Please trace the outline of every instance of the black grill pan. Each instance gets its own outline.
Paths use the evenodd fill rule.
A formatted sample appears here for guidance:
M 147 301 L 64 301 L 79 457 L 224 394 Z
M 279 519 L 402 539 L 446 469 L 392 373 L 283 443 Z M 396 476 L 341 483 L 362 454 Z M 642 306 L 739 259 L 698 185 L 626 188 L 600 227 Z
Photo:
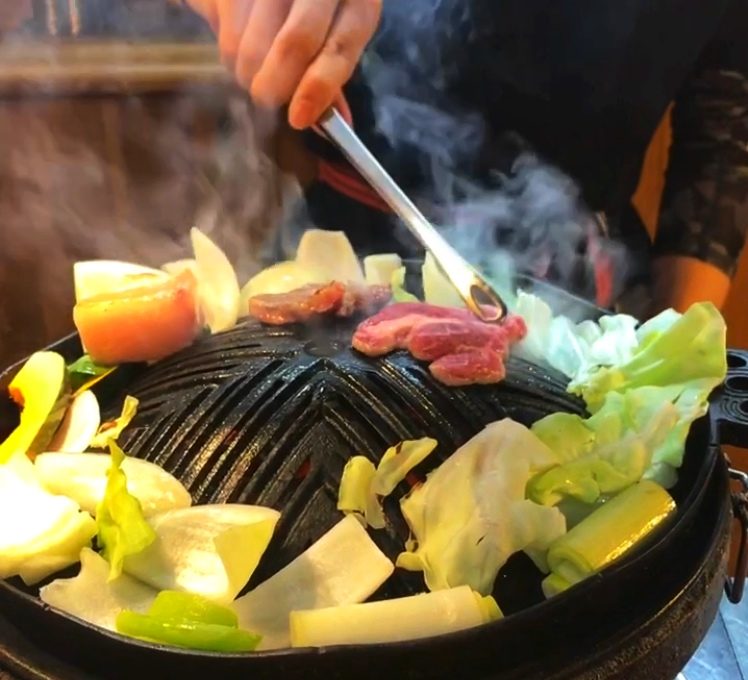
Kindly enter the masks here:
M 222 335 L 204 338 L 190 348 L 151 367 L 125 367 L 99 385 L 98 394 L 106 416 L 116 416 L 126 393 L 141 400 L 140 412 L 121 440 L 128 453 L 157 463 L 183 481 L 197 503 L 229 501 L 270 505 L 284 513 L 274 538 L 249 587 L 285 565 L 341 518 L 334 506 L 342 469 L 349 456 L 362 453 L 377 461 L 387 447 L 403 439 L 432 435 L 440 446 L 417 472 L 424 474 L 490 422 L 507 416 L 528 425 L 551 412 L 584 413 L 584 404 L 566 393 L 563 376 L 511 358 L 506 381 L 498 386 L 447 388 L 432 379 L 427 370 L 402 352 L 380 359 L 366 359 L 349 348 L 352 324 L 338 321 L 309 327 L 267 328 L 250 321 Z M 661 674 L 636 675 L 630 663 L 619 660 L 636 648 L 640 659 L 656 659 L 659 669 L 675 669 L 695 647 L 713 617 L 723 579 L 729 512 L 725 462 L 719 453 L 715 428 L 706 417 L 692 428 L 679 484 L 673 491 L 680 508 L 674 520 L 621 562 L 547 603 L 541 599 L 539 574 L 528 559 L 515 555 L 497 579 L 496 594 L 509 618 L 491 625 L 442 638 L 400 644 L 321 650 L 287 650 L 243 656 L 220 656 L 192 653 L 137 643 L 107 634 L 50 609 L 18 581 L 0 582 L 0 610 L 21 634 L 79 668 L 103 678 L 148 677 L 192 677 L 315 678 L 447 677 L 546 678 L 583 677 L 595 647 L 609 650 L 596 666 L 626 667 L 626 677 L 666 678 Z M 391 558 L 401 551 L 407 531 L 396 506 L 403 487 L 386 504 L 388 528 L 371 536 Z M 420 576 L 397 572 L 375 597 L 403 595 L 424 589 Z M 701 617 L 683 627 L 683 611 L 666 626 L 661 617 L 688 597 L 697 599 Z M 71 361 L 82 353 L 76 336 L 53 347 Z M 667 664 L 660 657 L 666 650 L 657 634 L 666 629 L 671 638 L 678 632 L 677 652 L 667 648 Z M 0 436 L 12 426 L 12 408 L 0 408 Z M 5 388 L 15 368 L 0 379 L 0 390 Z M 642 640 L 660 640 L 655 646 L 642 645 Z

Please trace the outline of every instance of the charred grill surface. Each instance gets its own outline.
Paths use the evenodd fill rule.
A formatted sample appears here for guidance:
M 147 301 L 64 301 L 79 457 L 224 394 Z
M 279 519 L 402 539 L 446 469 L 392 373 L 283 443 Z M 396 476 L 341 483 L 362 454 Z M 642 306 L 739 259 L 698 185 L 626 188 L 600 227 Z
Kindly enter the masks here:
M 416 471 L 424 475 L 489 423 L 508 416 L 527 425 L 555 411 L 584 413 L 583 403 L 566 393 L 564 378 L 517 359 L 509 360 L 507 379 L 499 385 L 448 388 L 431 377 L 426 367 L 402 352 L 378 359 L 367 358 L 349 347 L 355 323 L 338 320 L 319 325 L 271 328 L 250 321 L 226 333 L 205 338 L 187 350 L 145 370 L 114 399 L 106 399 L 107 416 L 115 417 L 125 393 L 140 399 L 139 413 L 121 440 L 128 454 L 154 462 L 182 480 L 197 503 L 232 502 L 267 505 L 283 511 L 272 545 L 250 584 L 259 583 L 296 556 L 341 518 L 335 504 L 344 465 L 352 455 L 363 454 L 376 462 L 388 447 L 404 439 L 431 436 L 439 442 L 438 450 Z M 408 531 L 399 513 L 397 499 L 409 490 L 405 483 L 386 503 L 387 530 L 373 533 L 380 547 L 393 559 L 401 550 Z M 422 589 L 422 581 L 407 574 L 392 578 L 382 595 L 404 594 Z

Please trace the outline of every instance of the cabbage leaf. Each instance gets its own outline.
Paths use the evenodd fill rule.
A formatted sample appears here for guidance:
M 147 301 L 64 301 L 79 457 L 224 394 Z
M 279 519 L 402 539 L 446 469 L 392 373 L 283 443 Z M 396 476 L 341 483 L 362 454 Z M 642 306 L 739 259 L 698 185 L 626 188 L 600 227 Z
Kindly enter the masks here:
M 569 390 L 582 396 L 590 409 L 594 411 L 601 407 L 610 391 L 624 391 L 647 386 L 667 387 L 687 384 L 691 387 L 701 391 L 713 389 L 723 381 L 726 374 L 726 325 L 718 309 L 712 303 L 699 303 L 691 306 L 686 313 L 678 317 L 667 315 L 650 324 L 638 336 L 639 343 L 628 360 L 601 368 L 588 377 L 574 380 Z
M 433 591 L 465 585 L 484 595 L 491 593 L 496 575 L 512 554 L 524 550 L 542 567 L 545 549 L 566 530 L 564 516 L 557 508 L 545 507 L 525 499 L 525 487 L 530 476 L 556 465 L 558 461 L 553 452 L 525 427 L 508 418 L 490 425 L 465 444 L 433 472 L 400 503 L 413 538 L 398 558 L 397 566 L 413 571 L 422 571 L 429 589 Z
M 111 439 L 109 445 L 111 457 L 111 465 L 107 475 L 107 481 L 104 497 L 97 507 L 96 518 L 98 533 L 98 541 L 103 549 L 102 553 L 110 565 L 110 580 L 116 579 L 122 572 L 124 560 L 128 556 L 135 555 L 151 545 L 156 538 L 156 534 L 145 518 L 139 501 L 128 492 L 126 475 L 121 468 L 126 456 L 121 448 Z

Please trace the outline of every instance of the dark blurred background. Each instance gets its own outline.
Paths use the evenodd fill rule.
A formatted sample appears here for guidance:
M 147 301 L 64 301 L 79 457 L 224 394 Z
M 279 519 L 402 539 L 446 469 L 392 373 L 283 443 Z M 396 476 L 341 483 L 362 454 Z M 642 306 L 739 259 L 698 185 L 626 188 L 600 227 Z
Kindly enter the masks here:
M 260 257 L 282 215 L 282 200 L 290 185 L 279 166 L 302 178 L 313 176 L 316 167 L 287 129 L 271 114 L 255 111 L 221 66 L 210 29 L 189 10 L 170 0 L 0 0 L 0 309 L 0 367 L 72 331 L 73 261 L 90 258 L 123 259 L 154 265 L 189 255 L 187 233 L 196 223 L 230 253 L 243 282 L 258 268 Z M 650 227 L 656 223 L 671 132 L 666 117 L 651 146 L 636 199 L 639 210 Z M 748 321 L 744 301 L 748 291 L 748 249 L 726 312 L 732 345 L 748 346 Z

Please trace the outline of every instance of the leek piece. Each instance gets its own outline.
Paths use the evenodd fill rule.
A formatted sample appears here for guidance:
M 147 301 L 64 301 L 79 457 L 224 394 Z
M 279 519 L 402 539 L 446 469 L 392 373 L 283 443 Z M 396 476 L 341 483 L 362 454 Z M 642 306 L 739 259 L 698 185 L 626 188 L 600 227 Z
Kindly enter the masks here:
M 126 476 L 121 467 L 126 455 L 113 440 L 109 440 L 111 463 L 107 476 L 107 481 L 104 495 L 96 510 L 96 521 L 98 532 L 98 540 L 103 549 L 102 554 L 110 564 L 110 578 L 114 579 L 122 573 L 123 563 L 126 557 L 140 552 L 153 543 L 157 536 L 144 517 L 139 501 L 128 492 Z
M 40 599 L 49 605 L 89 623 L 111 631 L 116 632 L 116 617 L 124 609 L 146 614 L 157 594 L 156 590 L 125 574 L 121 575 L 113 580 L 109 579 L 110 567 L 106 560 L 92 550 L 85 548 L 80 553 L 81 570 L 77 576 L 67 579 L 58 579 L 40 589 Z
M 478 626 L 495 619 L 498 607 L 490 597 L 492 604 L 488 603 L 466 586 L 395 599 L 312 610 L 290 612 L 291 643 L 293 647 L 319 647 L 339 645 L 385 643 L 416 639 L 446 634 Z
M 647 536 L 675 510 L 675 503 L 668 493 L 654 482 L 645 480 L 632 486 L 605 504 L 552 544 L 548 551 L 548 563 L 555 577 L 543 583 L 547 594 L 557 592 L 564 581 L 571 586 L 601 570 L 619 558 Z
M 546 598 L 549 599 L 564 592 L 573 586 L 561 576 L 552 572 L 542 581 L 542 589 Z
M 477 593 L 473 593 L 474 596 L 482 612 L 484 623 L 487 623 L 499 620 L 503 617 L 503 613 L 495 599 L 491 596 L 482 596 Z
M 179 623 L 163 621 L 150 616 L 124 610 L 117 617 L 116 624 L 118 632 L 145 641 L 167 644 L 193 650 L 233 653 L 254 651 L 261 639 L 258 635 L 242 630 L 222 625 L 185 621 Z
M 95 515 L 97 507 L 103 499 L 107 483 L 107 471 L 111 465 L 111 456 L 101 453 L 75 453 L 49 452 L 37 456 L 34 465 L 40 483 L 51 493 L 66 496 L 74 500 L 85 510 Z M 182 484 L 170 474 L 155 464 L 127 456 L 120 466 L 127 479 L 127 491 L 139 501 L 145 517 L 171 510 L 191 506 L 191 497 Z
M 380 529 L 385 527 L 384 513 L 371 485 L 375 475 L 375 465 L 367 458 L 363 456 L 354 456 L 346 463 L 341 480 L 337 509 L 347 514 L 355 513 L 364 518 L 365 522 L 375 528 Z
M 404 441 L 387 450 L 378 464 L 372 483 L 373 491 L 380 496 L 388 496 L 400 482 L 404 480 L 408 473 L 425 459 L 437 447 L 437 441 L 430 438 L 423 438 L 418 440 Z
M 290 643 L 289 626 L 289 614 L 293 611 L 316 609 L 363 602 L 369 597 L 387 580 L 394 570 L 394 566 L 375 544 L 355 517 L 349 515 L 339 522 L 308 549 L 279 572 L 233 603 L 241 627 L 259 633 L 263 638 L 258 649 L 274 649 L 288 647 Z

